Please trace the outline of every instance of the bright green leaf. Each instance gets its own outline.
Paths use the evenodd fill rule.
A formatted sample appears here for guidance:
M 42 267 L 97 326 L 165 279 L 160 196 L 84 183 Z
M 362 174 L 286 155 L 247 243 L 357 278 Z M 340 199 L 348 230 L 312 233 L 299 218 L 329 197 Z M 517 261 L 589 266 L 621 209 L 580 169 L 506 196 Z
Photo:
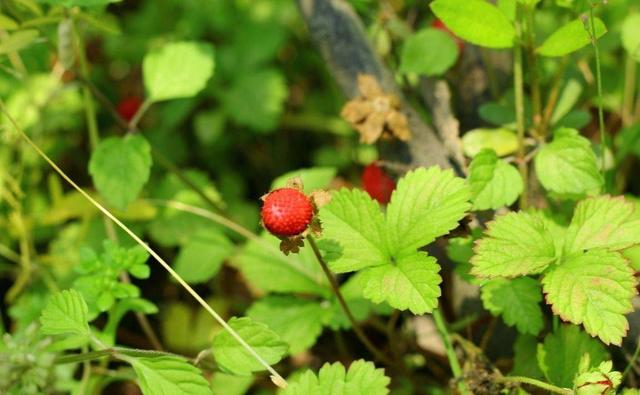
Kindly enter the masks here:
M 211 395 L 211 390 L 208 382 L 202 375 L 201 371 L 180 357 L 174 356 L 163 356 L 159 357 L 147 357 L 137 358 L 127 357 L 126 359 L 132 366 L 137 376 L 139 385 L 144 395 Z
M 544 56 L 554 57 L 563 56 L 578 50 L 591 43 L 590 31 L 591 27 L 581 19 L 577 19 L 561 27 L 549 36 L 537 50 L 535 51 Z M 607 32 L 606 27 L 600 18 L 595 18 L 594 22 L 597 39 L 601 37 Z
M 336 167 L 314 167 L 312 168 L 304 168 L 288 172 L 280 176 L 273 181 L 271 185 L 271 190 L 284 187 L 286 186 L 288 180 L 299 176 L 302 180 L 304 188 L 304 192 L 307 194 L 319 189 L 324 189 L 328 187 L 330 182 L 333 180 L 337 172 Z
M 555 250 L 554 241 L 551 234 L 547 229 L 542 219 L 535 215 L 523 211 L 517 213 L 513 212 L 499 217 L 489 224 L 485 237 L 478 241 L 475 250 L 476 254 L 471 261 L 473 267 L 472 274 L 482 277 L 513 277 L 530 274 L 536 274 L 542 272 L 549 264 L 555 260 Z
M 494 315 L 501 315 L 505 323 L 511 326 L 515 326 L 520 333 L 536 335 L 543 329 L 543 316 L 540 304 L 542 300 L 542 294 L 539 282 L 529 277 L 522 277 L 509 280 L 499 278 L 491 280 L 481 288 L 481 295 L 484 307 Z
M 143 61 L 144 84 L 149 96 L 149 100 L 154 101 L 192 97 L 199 93 L 204 88 L 214 72 L 214 59 L 213 48 L 207 43 L 182 41 L 167 44 L 162 47 L 147 54 Z
M 280 339 L 278 335 L 270 329 L 264 324 L 253 320 L 247 317 L 237 318 L 234 317 L 227 322 L 238 334 L 243 339 L 269 364 L 274 364 L 280 361 L 287 352 L 289 346 Z M 217 364 L 224 371 L 238 375 L 249 375 L 253 372 L 261 371 L 265 369 L 263 365 L 256 360 L 228 331 L 221 331 L 214 337 L 213 341 L 212 350 Z
M 523 190 L 523 181 L 517 169 L 499 158 L 492 149 L 485 149 L 475 156 L 470 165 L 469 170 L 469 182 L 471 190 L 471 194 L 474 210 L 479 210 L 496 209 L 503 206 L 508 206 L 514 203 Z
M 342 252 L 338 259 L 329 261 L 329 265 L 333 271 L 338 273 L 354 271 L 367 267 L 381 265 L 387 263 L 389 259 L 386 242 L 385 220 L 378 203 L 369 197 L 367 193 L 358 189 L 343 189 L 332 194 L 331 202 L 320 209 L 320 219 L 323 225 L 323 240 L 336 240 L 342 248 Z
M 237 376 L 215 371 L 211 380 L 212 395 L 245 395 L 251 386 L 255 378 L 251 376 Z
M 256 321 L 264 323 L 272 330 L 278 334 L 282 340 L 289 344 L 289 352 L 295 355 L 313 346 L 322 332 L 323 322 L 323 315 L 326 311 L 318 301 L 305 299 L 289 295 L 285 296 L 267 296 L 254 303 L 247 312 L 248 316 Z
M 452 170 L 443 170 L 435 166 L 428 169 L 422 168 L 409 172 L 399 181 L 392 195 L 390 203 L 387 208 L 387 226 L 390 252 L 396 257 L 406 254 L 413 254 L 415 250 L 432 242 L 435 238 L 446 234 L 458 226 L 458 222 L 462 219 L 470 208 L 469 200 L 470 196 L 470 191 L 463 179 L 456 177 Z M 368 223 L 367 228 L 373 226 Z
M 545 275 L 542 281 L 547 303 L 551 304 L 553 312 L 564 320 L 578 325 L 583 324 L 587 332 L 593 336 L 597 336 L 606 344 L 613 344 L 620 345 L 628 329 L 628 322 L 624 315 L 634 310 L 630 301 L 636 294 L 636 281 L 633 270 L 629 267 L 625 259 L 619 253 L 596 249 L 581 254 L 564 258 L 559 264 L 552 267 Z
M 4 14 L 0 14 L 0 29 L 9 30 L 14 30 L 18 28 L 19 24 L 12 18 Z
M 290 381 L 289 385 L 286 389 L 279 392 L 279 395 L 388 395 L 389 393 L 388 385 L 390 384 L 390 379 L 384 375 L 384 369 L 376 369 L 373 363 L 362 360 L 357 360 L 352 363 L 347 372 L 341 363 L 330 364 L 326 363 L 320 370 L 317 377 L 310 371 L 305 372 L 294 380 Z
M 514 132 L 508 129 L 500 128 L 496 129 L 481 128 L 474 129 L 465 133 L 462 138 L 463 149 L 466 156 L 471 157 L 475 156 L 484 149 L 493 149 L 499 157 L 505 156 L 515 152 L 518 146 L 517 136 Z
M 596 248 L 603 248 L 611 250 L 620 250 L 640 243 L 640 212 L 637 205 L 620 197 L 601 196 L 594 198 L 588 198 L 578 203 L 575 209 L 572 220 L 565 237 L 565 252 L 573 253 Z
M 32 44 L 39 35 L 39 31 L 34 29 L 25 30 L 17 31 L 0 39 L 0 55 L 4 55 L 12 52 L 16 52 L 21 50 Z
M 557 331 L 546 336 L 540 351 L 544 353 L 540 356 L 545 367 L 545 374 L 551 383 L 563 387 L 572 388 L 574 378 L 578 371 L 580 360 L 585 353 L 589 354 L 592 366 L 596 365 L 607 359 L 608 356 L 606 350 L 601 343 L 587 335 L 576 326 L 572 325 L 561 325 Z
M 639 62 L 640 62 L 640 13 L 635 13 L 633 14 L 629 14 L 625 19 L 622 26 L 621 35 L 623 46 L 632 58 Z
M 152 161 L 149 144 L 141 135 L 128 135 L 124 137 L 112 137 L 102 140 L 91 156 L 89 164 L 89 171 L 97 189 L 105 200 L 114 207 L 123 210 L 136 198 L 149 178 Z
M 249 241 L 241 253 L 233 261 L 252 285 L 265 292 L 296 292 L 317 294 L 326 296 L 331 292 L 325 276 L 313 253 L 312 248 L 302 248 L 299 254 L 290 254 L 286 256 L 280 251 L 278 246 L 280 242 L 277 238 L 265 233 L 259 239 Z
M 612 395 L 616 393 L 616 389 L 622 383 L 622 373 L 613 370 L 613 365 L 612 361 L 604 361 L 599 366 L 581 373 L 574 379 L 574 388 L 576 388 L 576 395 Z
M 415 33 L 406 39 L 402 52 L 400 64 L 400 71 L 406 73 L 416 73 L 428 76 L 442 75 L 451 67 L 454 65 L 458 56 L 458 49 L 454 40 L 451 35 L 440 30 L 429 28 Z
M 363 281 L 366 285 L 363 291 L 363 296 L 375 303 L 387 302 L 391 306 L 400 310 L 409 310 L 415 314 L 423 314 L 437 308 L 438 298 L 441 294 L 439 286 L 442 280 L 438 273 L 440 269 L 435 258 L 421 252 L 415 252 L 410 255 L 404 255 L 394 264 L 389 264 L 366 269 Z
M 49 335 L 57 335 L 72 334 L 86 336 L 90 334 L 88 322 L 88 308 L 86 303 L 80 293 L 72 289 L 70 290 L 64 290 L 55 294 L 50 298 L 42 312 L 40 319 L 42 327 L 42 333 Z
M 591 147 L 590 141 L 583 137 L 574 129 L 563 128 L 556 131 L 552 142 L 542 147 L 535 158 L 535 169 L 539 180 L 545 189 L 552 192 L 574 196 L 597 194 L 602 187 L 604 182 L 597 163 L 597 158 Z
M 37 0 L 42 3 L 46 3 L 54 5 L 59 5 L 63 6 L 67 8 L 78 7 L 92 7 L 105 6 L 106 4 L 115 3 L 123 0 Z
M 551 118 L 551 123 L 555 125 L 557 123 L 573 109 L 583 91 L 582 85 L 575 79 L 571 78 L 567 82 L 562 91 L 556 105 Z
M 174 269 L 186 282 L 193 284 L 207 282 L 217 274 L 221 267 L 224 260 L 230 256 L 234 250 L 234 246 L 224 234 L 216 230 L 208 229 L 210 230 L 201 230 L 189 238 L 185 245 L 183 245 L 176 259 Z

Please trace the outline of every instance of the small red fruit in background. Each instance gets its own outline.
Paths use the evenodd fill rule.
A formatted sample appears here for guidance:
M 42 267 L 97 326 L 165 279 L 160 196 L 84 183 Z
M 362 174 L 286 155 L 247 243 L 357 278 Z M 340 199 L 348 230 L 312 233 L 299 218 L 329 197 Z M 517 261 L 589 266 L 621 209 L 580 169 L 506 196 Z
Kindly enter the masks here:
M 385 172 L 377 163 L 373 162 L 365 167 L 361 177 L 363 188 L 372 198 L 382 204 L 386 204 L 390 201 L 391 195 L 396 185 L 394 180 L 388 175 Z
M 464 46 L 464 42 L 453 33 L 440 19 L 436 19 L 431 23 L 431 27 L 435 29 L 440 30 L 444 32 L 449 34 L 454 40 L 459 50 L 461 52 Z
M 135 96 L 131 96 L 123 99 L 117 104 L 117 111 L 120 116 L 128 122 L 130 122 L 139 109 L 143 102 L 139 97 Z
M 268 231 L 276 236 L 285 237 L 297 236 L 304 232 L 309 225 L 312 219 L 314 210 L 310 199 L 297 189 L 293 188 L 281 188 L 272 191 L 264 197 L 264 201 L 261 214 L 263 224 Z

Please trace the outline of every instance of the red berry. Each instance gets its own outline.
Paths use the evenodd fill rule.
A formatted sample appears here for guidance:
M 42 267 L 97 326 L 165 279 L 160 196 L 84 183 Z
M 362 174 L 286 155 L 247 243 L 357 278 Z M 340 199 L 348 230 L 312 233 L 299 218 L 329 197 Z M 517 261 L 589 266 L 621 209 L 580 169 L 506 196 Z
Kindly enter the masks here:
M 121 117 L 125 119 L 128 123 L 132 119 L 142 104 L 142 100 L 139 97 L 133 96 L 127 97 L 123 99 L 118 103 L 117 107 L 117 111 Z
M 459 50 L 462 51 L 464 44 L 464 42 L 453 33 L 440 19 L 436 19 L 431 23 L 431 27 L 435 29 L 440 30 L 444 32 L 449 34 L 454 40 Z
M 293 188 L 281 188 L 271 192 L 265 197 L 261 213 L 262 221 L 266 229 L 273 234 L 277 236 L 295 236 L 301 234 L 308 226 L 311 221 L 313 214 L 313 207 L 310 200 L 301 192 Z
M 374 162 L 365 167 L 361 179 L 364 190 L 374 199 L 382 204 L 386 204 L 390 201 L 391 195 L 396 185 L 394 180 L 390 176 L 385 173 L 383 169 Z

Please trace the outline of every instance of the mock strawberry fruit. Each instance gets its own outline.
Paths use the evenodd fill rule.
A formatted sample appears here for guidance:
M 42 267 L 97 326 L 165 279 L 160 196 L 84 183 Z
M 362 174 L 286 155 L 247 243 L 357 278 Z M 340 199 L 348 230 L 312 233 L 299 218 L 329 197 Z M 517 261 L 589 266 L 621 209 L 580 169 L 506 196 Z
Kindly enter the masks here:
M 130 122 L 139 109 L 143 102 L 140 98 L 135 96 L 130 96 L 132 97 L 127 97 L 123 99 L 119 102 L 117 106 L 117 110 L 120 116 L 128 122 Z
M 269 232 L 280 237 L 289 237 L 299 235 L 305 231 L 311 222 L 313 216 L 314 210 L 312 203 L 308 197 L 303 194 L 300 190 L 293 188 L 283 188 L 272 191 L 263 198 L 263 206 L 261 211 L 262 223 Z
M 383 169 L 374 162 L 365 167 L 361 177 L 363 188 L 372 198 L 383 204 L 387 204 L 390 200 L 393 191 L 396 185 L 394 180 L 390 176 L 385 173 Z

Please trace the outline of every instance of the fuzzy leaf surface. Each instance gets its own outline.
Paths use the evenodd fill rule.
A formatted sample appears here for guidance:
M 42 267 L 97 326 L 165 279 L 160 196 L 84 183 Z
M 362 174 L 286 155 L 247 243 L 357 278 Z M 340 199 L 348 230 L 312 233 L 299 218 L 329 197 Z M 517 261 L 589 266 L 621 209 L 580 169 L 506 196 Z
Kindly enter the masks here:
M 179 357 L 167 356 L 157 357 L 127 358 L 136 373 L 138 379 L 138 383 L 144 395 L 211 395 L 211 390 L 208 382 L 202 375 L 200 370 L 183 359 Z
M 543 316 L 540 304 L 542 297 L 541 287 L 539 282 L 529 277 L 522 277 L 509 280 L 500 278 L 491 280 L 481 288 L 481 296 L 484 307 L 494 315 L 501 315 L 505 323 L 511 326 L 515 326 L 520 333 L 536 335 L 543 329 Z
M 40 320 L 42 326 L 41 330 L 43 334 L 50 335 L 60 335 L 71 334 L 88 336 L 90 333 L 88 322 L 88 308 L 86 303 L 79 292 L 72 290 L 64 290 L 55 294 L 50 298 L 42 312 Z

